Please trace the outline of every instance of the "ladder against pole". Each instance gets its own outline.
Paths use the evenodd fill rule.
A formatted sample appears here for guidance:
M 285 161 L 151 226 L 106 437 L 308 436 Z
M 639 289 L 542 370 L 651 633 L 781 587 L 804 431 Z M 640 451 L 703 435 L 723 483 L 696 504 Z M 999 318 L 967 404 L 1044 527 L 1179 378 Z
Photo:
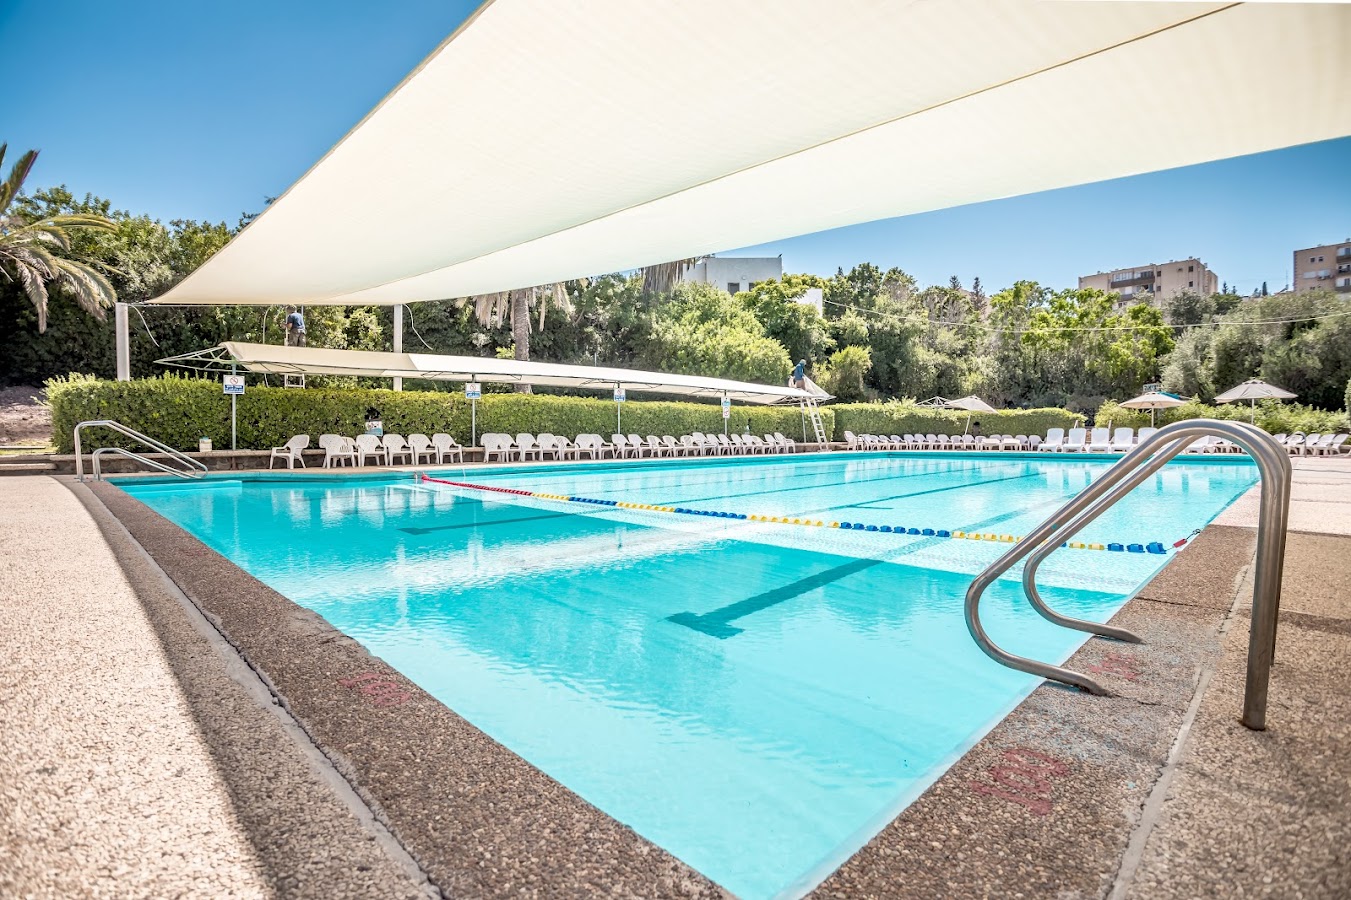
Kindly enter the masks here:
M 825 451 L 830 451 L 830 444 L 825 433 L 824 423 L 820 414 L 818 403 L 815 399 L 809 399 L 801 402 L 801 407 L 810 419 L 818 446 Z

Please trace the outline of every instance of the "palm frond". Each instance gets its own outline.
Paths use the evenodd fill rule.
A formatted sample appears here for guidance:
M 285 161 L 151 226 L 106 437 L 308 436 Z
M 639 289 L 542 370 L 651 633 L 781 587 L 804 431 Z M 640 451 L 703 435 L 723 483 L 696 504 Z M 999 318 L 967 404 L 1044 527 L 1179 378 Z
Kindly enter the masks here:
M 72 228 L 89 228 L 106 231 L 116 231 L 118 226 L 115 222 L 103 216 L 92 214 L 67 214 L 46 218 L 35 224 L 50 225 L 61 229 Z
M 48 305 L 48 294 L 45 283 L 46 279 L 30 265 L 22 262 L 16 262 L 12 266 L 30 301 L 35 308 L 38 318 L 38 333 L 43 333 L 46 329 Z
M 38 156 L 38 151 L 30 150 L 22 155 L 11 170 L 9 175 L 0 185 L 0 216 L 4 216 L 10 205 L 22 188 L 24 182 Z M 0 151 L 0 162 L 3 162 L 3 151 Z
M 643 293 L 648 294 L 666 293 L 670 291 L 682 280 L 686 268 L 693 265 L 697 260 L 693 259 L 684 259 L 661 263 L 640 269 L 639 273 L 643 281 Z
M 75 299 L 82 308 L 100 321 L 104 321 L 106 317 L 105 309 L 113 305 L 116 300 L 116 292 L 110 282 L 100 273 L 88 265 L 57 257 L 55 262 L 62 277 L 61 281 L 71 289 Z

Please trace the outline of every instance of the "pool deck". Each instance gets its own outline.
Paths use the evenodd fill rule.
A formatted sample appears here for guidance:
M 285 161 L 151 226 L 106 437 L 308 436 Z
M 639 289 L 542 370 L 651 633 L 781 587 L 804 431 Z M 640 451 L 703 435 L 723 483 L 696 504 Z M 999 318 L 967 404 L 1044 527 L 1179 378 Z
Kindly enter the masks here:
M 114 487 L 41 476 L 0 479 L 0 803 L 0 896 L 103 894 L 247 896 L 721 896 L 723 891 L 498 745 L 318 618 L 289 602 Z M 1251 732 L 1239 725 L 1256 509 L 1252 493 L 1229 509 L 1113 619 L 1146 637 L 1143 646 L 1090 640 L 1070 662 L 1101 677 L 1119 696 L 1099 699 L 1049 685 L 1039 688 L 921 797 L 813 892 L 819 897 L 1351 897 L 1351 570 L 1351 460 L 1298 459 L 1267 732 Z

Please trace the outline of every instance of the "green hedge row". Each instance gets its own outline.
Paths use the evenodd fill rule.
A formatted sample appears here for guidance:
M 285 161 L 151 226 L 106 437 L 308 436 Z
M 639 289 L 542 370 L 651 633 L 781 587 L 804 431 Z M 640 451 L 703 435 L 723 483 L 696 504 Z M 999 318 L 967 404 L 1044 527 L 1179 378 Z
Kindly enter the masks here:
M 1351 431 L 1351 421 L 1347 413 L 1326 411 L 1307 406 L 1270 400 L 1259 402 L 1256 407 L 1256 424 L 1270 433 L 1291 433 L 1297 431 L 1308 433 L 1334 433 Z M 1204 404 L 1196 400 L 1190 400 L 1184 406 L 1157 410 L 1157 424 L 1160 426 L 1174 422 L 1198 418 L 1249 421 L 1252 411 L 1247 402 L 1211 405 Z M 1101 426 L 1140 428 L 1150 424 L 1150 411 L 1127 409 L 1110 400 L 1100 407 L 1095 416 L 1095 423 Z
M 238 400 L 237 421 L 239 449 L 262 449 L 279 445 L 294 434 L 309 433 L 315 442 L 321 433 L 353 435 L 364 432 L 367 409 L 377 409 L 386 431 L 400 434 L 448 432 L 466 446 L 470 440 L 470 404 L 461 393 L 362 389 L 291 389 L 250 385 Z M 60 453 L 73 452 L 72 428 L 82 420 L 113 419 L 179 449 L 196 450 L 199 438 L 209 437 L 217 449 L 230 447 L 230 404 L 218 380 L 172 376 L 120 382 L 75 375 L 47 382 L 48 401 L 52 409 L 54 440 Z M 548 432 L 573 438 L 580 433 L 614 434 L 616 426 L 616 404 L 611 400 L 535 394 L 485 394 L 477 406 L 478 433 Z M 724 428 L 719 405 L 629 400 L 622 405 L 623 432 L 678 436 L 696 431 L 719 432 Z M 778 431 L 800 441 L 803 431 L 799 408 L 734 405 L 729 425 L 740 433 L 749 421 L 751 433 L 762 434 Z M 101 446 L 118 439 L 110 431 L 96 437 Z M 822 410 L 828 434 L 834 426 L 830 409 Z
M 921 407 L 911 401 L 892 401 L 883 403 L 836 404 L 831 407 L 835 414 L 835 441 L 845 440 L 843 432 L 847 430 L 857 434 L 889 434 L 922 433 L 963 434 L 969 413 L 962 411 Z M 1081 423 L 1083 417 L 1063 409 L 1044 408 L 1027 410 L 1006 410 L 972 413 L 971 421 L 980 423 L 980 432 L 985 435 L 1004 434 L 1045 435 L 1048 429 L 1054 427 L 1069 428 Z

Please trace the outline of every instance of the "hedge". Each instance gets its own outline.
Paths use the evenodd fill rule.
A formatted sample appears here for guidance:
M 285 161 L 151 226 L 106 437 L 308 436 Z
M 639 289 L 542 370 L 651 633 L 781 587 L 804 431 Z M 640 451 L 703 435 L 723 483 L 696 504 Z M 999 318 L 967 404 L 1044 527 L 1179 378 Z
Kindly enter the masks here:
M 893 401 L 882 403 L 837 404 L 830 407 L 835 413 L 834 440 L 845 440 L 843 432 L 847 430 L 857 434 L 889 434 L 922 433 L 963 434 L 966 427 L 968 413 L 964 411 L 922 407 L 911 401 Z M 1048 429 L 1054 427 L 1069 428 L 1081 423 L 1083 417 L 1058 407 L 1024 410 L 1006 410 L 970 413 L 972 422 L 978 422 L 983 435 L 1001 434 L 1045 435 Z
M 1344 432 L 1351 430 L 1351 424 L 1346 413 L 1326 411 L 1307 406 L 1270 400 L 1258 402 L 1256 409 L 1256 424 L 1270 433 L 1291 433 L 1297 431 L 1308 433 Z M 1247 402 L 1207 405 L 1193 399 L 1182 406 L 1157 410 L 1157 424 L 1160 426 L 1174 422 L 1198 418 L 1249 421 L 1252 412 Z M 1126 409 L 1112 400 L 1100 406 L 1095 416 L 1095 424 L 1106 427 L 1110 423 L 1112 427 L 1142 427 L 1150 425 L 1150 411 Z
M 261 449 L 279 445 L 294 434 L 308 433 L 315 441 L 321 433 L 362 434 L 368 408 L 377 409 L 386 431 L 402 434 L 448 432 L 466 446 L 470 440 L 470 404 L 461 393 L 364 389 L 290 389 L 249 385 L 237 405 L 238 448 Z M 113 419 L 182 450 L 195 450 L 201 437 L 209 437 L 217 449 L 230 447 L 230 404 L 218 380 L 171 375 L 123 382 L 73 375 L 47 382 L 47 398 L 52 410 L 54 440 L 60 453 L 73 452 L 72 428 L 83 420 Z M 615 403 L 611 400 L 537 394 L 487 393 L 478 403 L 477 432 L 548 432 L 573 438 L 580 433 L 612 434 L 615 430 Z M 623 432 L 677 436 L 695 431 L 718 432 L 723 428 L 720 406 L 712 404 L 629 400 L 622 405 Z M 804 431 L 797 406 L 750 406 L 733 404 L 730 425 L 740 433 L 749 421 L 752 434 L 780 432 L 799 439 Z M 101 445 L 117 442 L 126 447 L 135 445 L 108 431 L 97 436 Z M 833 413 L 822 409 L 827 433 L 833 428 Z

